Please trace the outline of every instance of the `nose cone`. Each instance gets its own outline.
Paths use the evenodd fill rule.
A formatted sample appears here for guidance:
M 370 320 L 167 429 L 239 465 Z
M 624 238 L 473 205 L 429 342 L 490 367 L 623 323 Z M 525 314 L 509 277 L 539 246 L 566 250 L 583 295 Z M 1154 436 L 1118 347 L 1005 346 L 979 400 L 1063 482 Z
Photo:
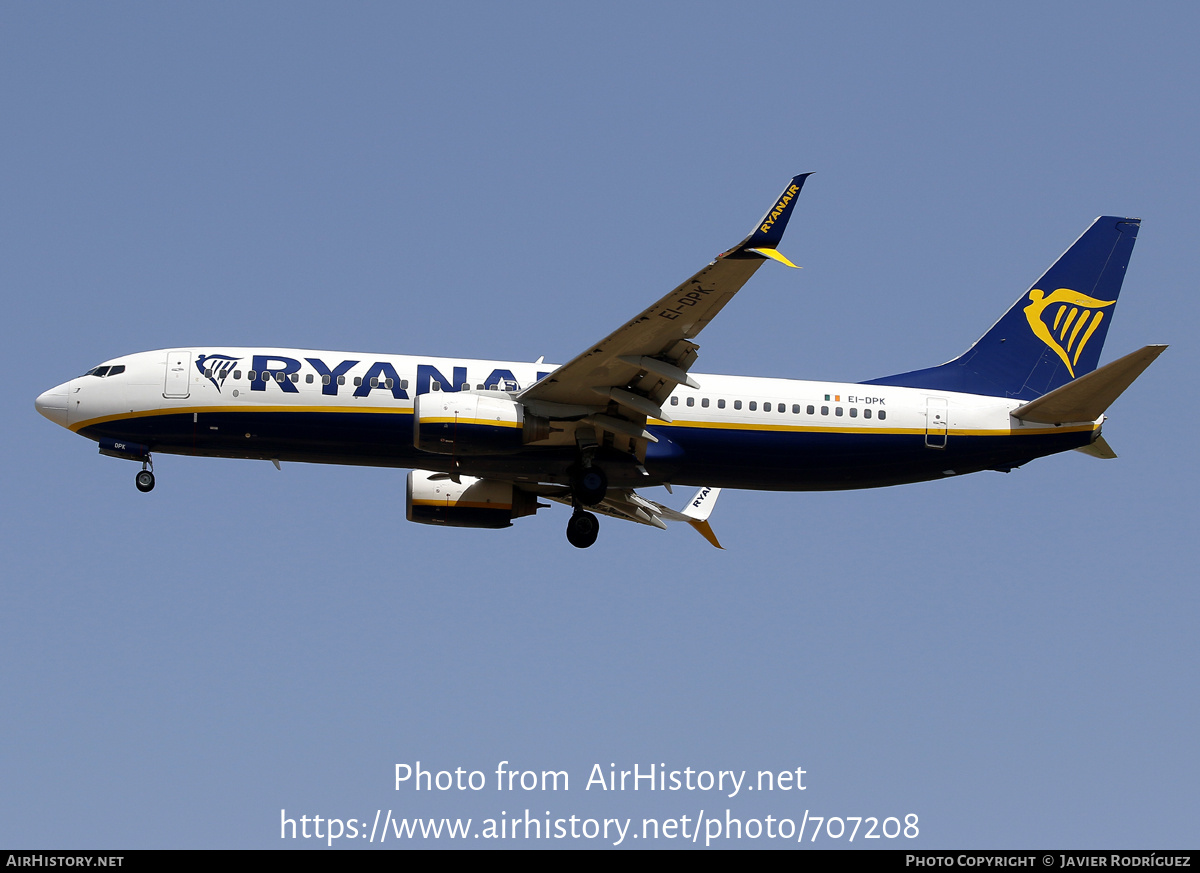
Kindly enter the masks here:
M 67 428 L 67 403 L 68 395 L 67 391 L 69 383 L 65 383 L 48 390 L 35 399 L 35 407 L 39 413 L 53 422 Z

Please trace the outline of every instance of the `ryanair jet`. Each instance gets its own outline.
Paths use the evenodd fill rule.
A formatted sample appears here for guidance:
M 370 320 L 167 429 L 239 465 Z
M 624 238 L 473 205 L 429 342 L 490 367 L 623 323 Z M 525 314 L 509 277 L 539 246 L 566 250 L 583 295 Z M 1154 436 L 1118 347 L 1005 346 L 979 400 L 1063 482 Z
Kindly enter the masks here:
M 949 363 L 857 384 L 695 374 L 698 336 L 762 264 L 771 261 L 795 267 L 777 248 L 807 177 L 795 176 L 750 235 L 638 315 L 563 365 L 275 348 L 194 347 L 146 352 L 114 358 L 38 396 L 35 408 L 52 421 L 97 442 L 101 454 L 139 462 L 136 487 L 146 493 L 154 487 L 152 453 L 377 466 L 408 468 L 407 518 L 418 523 L 501 529 L 555 501 L 573 507 L 566 538 L 583 549 L 597 540 L 598 514 L 666 529 L 666 522 L 686 522 L 720 548 L 707 519 L 721 488 L 801 491 L 864 488 L 938 479 L 985 470 L 1009 471 L 1039 457 L 1074 449 L 1102 459 L 1116 457 L 1101 435 L 1106 409 L 1167 346 L 1154 344 L 1096 368 L 1139 227 L 1139 219 L 1100 216 L 973 346 Z M 661 485 L 700 486 L 682 511 L 640 496 L 637 489 Z

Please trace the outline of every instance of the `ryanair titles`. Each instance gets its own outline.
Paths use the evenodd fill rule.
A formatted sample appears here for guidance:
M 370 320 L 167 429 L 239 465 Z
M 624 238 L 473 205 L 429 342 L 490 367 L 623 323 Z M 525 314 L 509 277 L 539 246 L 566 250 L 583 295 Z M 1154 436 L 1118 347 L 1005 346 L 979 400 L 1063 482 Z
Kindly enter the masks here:
M 250 357 L 245 373 L 237 366 L 246 359 L 202 354 L 196 361 L 197 367 L 220 391 L 230 375 L 238 382 L 245 374 L 251 391 L 267 391 L 269 384 L 287 394 L 298 394 L 305 362 L 311 370 L 303 376 L 305 384 L 319 381 L 322 395 L 336 396 L 347 392 L 358 398 L 364 398 L 377 391 L 387 391 L 394 399 L 403 400 L 435 390 L 454 392 L 471 389 L 472 383 L 465 366 L 451 366 L 449 377 L 438 368 L 446 364 L 417 364 L 414 383 L 410 387 L 409 378 L 402 378 L 391 361 L 377 361 L 370 363 L 362 374 L 351 378 L 349 374 L 364 362 L 356 359 L 347 359 L 331 365 L 318 357 L 307 357 L 302 360 L 282 355 L 257 354 Z M 475 383 L 489 389 L 518 390 L 521 386 L 512 371 L 504 368 L 494 368 L 486 377 Z M 221 357 L 219 369 L 213 369 L 214 359 Z M 548 373 L 537 372 L 538 380 Z
M 800 189 L 797 185 L 791 184 L 777 203 L 768 214 L 762 225 L 759 228 L 761 232 L 768 233 L 775 222 L 786 210 L 788 206 L 798 193 Z

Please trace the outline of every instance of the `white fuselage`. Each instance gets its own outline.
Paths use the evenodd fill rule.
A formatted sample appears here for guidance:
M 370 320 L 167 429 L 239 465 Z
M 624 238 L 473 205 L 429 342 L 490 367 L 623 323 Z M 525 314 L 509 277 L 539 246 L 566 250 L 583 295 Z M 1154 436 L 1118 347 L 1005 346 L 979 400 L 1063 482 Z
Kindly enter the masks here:
M 446 470 L 446 456 L 417 451 L 411 438 L 414 398 L 432 392 L 517 392 L 556 368 L 550 364 L 271 348 L 199 348 L 143 352 L 112 359 L 96 370 L 124 367 L 120 373 L 80 376 L 39 396 L 38 409 L 61 425 L 91 438 L 126 440 L 159 452 L 405 467 Z M 646 427 L 659 438 L 647 453 L 643 468 L 625 471 L 630 480 L 783 490 L 867 487 L 988 469 L 1007 469 L 1034 457 L 1088 444 L 1100 422 L 1055 426 L 1024 423 L 1010 415 L 1022 402 L 1003 398 L 900 387 L 695 373 L 698 389 L 678 386 L 662 408 L 672 420 L 649 419 Z M 464 474 L 537 481 L 542 460 L 560 467 L 575 445 L 574 423 L 561 420 L 546 438 L 505 456 L 455 459 Z

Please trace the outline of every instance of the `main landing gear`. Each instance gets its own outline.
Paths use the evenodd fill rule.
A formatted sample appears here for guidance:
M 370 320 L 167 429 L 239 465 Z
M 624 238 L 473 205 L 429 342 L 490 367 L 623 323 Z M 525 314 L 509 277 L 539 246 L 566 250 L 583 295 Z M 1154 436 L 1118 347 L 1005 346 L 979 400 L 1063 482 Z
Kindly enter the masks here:
M 599 522 L 597 516 L 583 508 L 598 505 L 604 498 L 608 489 L 608 479 L 602 468 L 590 464 L 580 467 L 571 477 L 571 489 L 574 507 L 574 512 L 567 526 L 567 539 L 576 548 L 587 548 L 595 543 L 599 530 Z
M 135 480 L 135 484 L 138 490 L 143 493 L 147 493 L 154 489 L 155 479 L 152 468 L 152 462 L 148 460 L 143 462 L 143 469 L 136 474 Z
M 572 496 L 576 504 L 582 506 L 593 506 L 601 502 L 605 497 L 608 487 L 607 474 L 599 467 L 589 465 L 578 470 L 571 480 Z
M 598 447 L 595 431 L 588 427 L 576 429 L 575 436 L 579 452 L 578 461 L 570 471 L 570 484 L 573 508 L 573 514 L 567 526 L 567 539 L 576 548 L 587 548 L 595 543 L 599 530 L 599 521 L 595 514 L 584 509 L 598 505 L 604 500 L 608 489 L 608 478 L 604 470 L 593 463 Z
M 572 545 L 578 548 L 587 548 L 594 544 L 597 538 L 599 530 L 599 522 L 597 517 L 592 513 L 576 508 L 567 526 L 567 538 Z

